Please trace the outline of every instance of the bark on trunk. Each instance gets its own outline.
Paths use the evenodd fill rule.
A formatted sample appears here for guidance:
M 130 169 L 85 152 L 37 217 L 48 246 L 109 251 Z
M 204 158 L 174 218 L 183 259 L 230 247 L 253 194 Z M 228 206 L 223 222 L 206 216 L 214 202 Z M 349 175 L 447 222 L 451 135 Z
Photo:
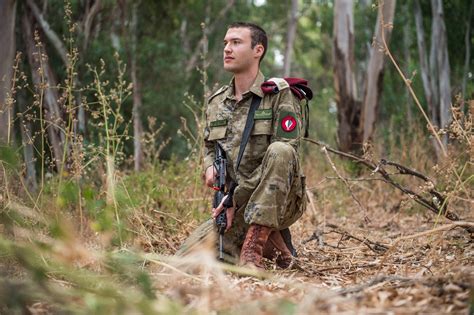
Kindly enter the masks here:
M 470 52 L 471 44 L 470 46 L 471 37 L 470 32 L 471 34 L 471 23 L 474 5 L 474 2 L 471 2 L 467 22 L 466 20 L 466 25 L 465 46 L 466 44 L 465 61 L 463 74 L 462 87 L 462 94 L 463 100 L 468 100 L 467 99 L 466 92 L 466 85 L 469 69 L 470 56 Z M 463 106 L 462 110 L 464 110 L 464 101 L 463 102 Z
M 33 25 L 27 13 L 22 15 L 22 27 L 24 40 L 27 52 L 28 59 L 31 69 L 33 82 L 38 91 L 35 92 L 43 95 L 43 103 L 38 105 L 43 107 L 45 124 L 45 129 L 48 134 L 49 143 L 52 149 L 52 157 L 58 171 L 62 170 L 63 154 L 63 147 L 65 135 L 62 131 L 64 126 L 60 109 L 57 102 L 58 98 L 58 94 L 55 88 L 56 84 L 48 62 L 44 55 L 44 50 L 38 49 L 35 42 L 33 33 L 34 33 Z
M 9 97 L 11 97 L 11 83 L 13 71 L 15 48 L 15 32 L 16 0 L 1 0 L 0 3 L 0 83 L 0 143 L 10 143 L 11 139 L 11 131 L 13 116 L 13 102 L 8 101 Z
M 132 19 L 130 27 L 131 37 L 131 52 L 130 56 L 131 60 L 131 75 L 133 87 L 133 110 L 132 110 L 134 130 L 134 167 L 135 171 L 139 171 L 143 165 L 143 152 L 142 148 L 143 128 L 141 120 L 141 112 L 142 100 L 140 86 L 139 81 L 137 75 L 136 56 L 137 34 L 137 8 L 138 4 L 135 2 L 132 9 Z
M 429 61 L 426 55 L 427 50 L 424 40 L 424 31 L 422 21 L 422 14 L 419 0 L 415 0 L 414 5 L 416 27 L 417 29 L 417 41 L 422 75 L 423 85 L 432 123 L 440 128 L 444 128 L 450 123 L 451 117 L 451 110 L 450 112 L 451 100 L 450 71 L 446 32 L 443 15 L 443 9 L 441 0 L 431 0 L 432 13 L 431 42 Z M 442 157 L 442 152 L 438 142 L 433 141 L 438 160 Z M 443 135 L 441 138 L 443 146 L 447 146 L 447 135 Z
M 427 50 L 427 46 L 425 42 L 425 34 L 423 24 L 423 18 L 420 5 L 419 0 L 414 0 L 414 10 L 416 29 L 417 38 L 417 42 L 421 71 L 421 75 L 423 86 L 424 91 L 429 111 L 433 120 L 434 107 L 433 94 L 431 83 L 431 78 L 429 66 L 428 61 Z
M 335 90 L 337 107 L 338 129 L 337 133 L 340 150 L 345 152 L 354 151 L 360 149 L 362 143 L 359 130 L 360 112 L 360 102 L 357 101 L 357 93 L 354 72 L 354 37 L 353 14 L 353 2 L 349 0 L 336 0 L 334 8 L 334 38 L 333 49 Z
M 448 53 L 446 29 L 444 21 L 444 15 L 442 1 L 440 0 L 432 0 L 433 24 L 437 26 L 433 28 L 432 45 L 435 40 L 437 48 L 435 51 L 436 67 L 438 75 L 437 80 L 439 91 L 439 122 L 440 128 L 445 128 L 451 123 L 451 95 L 450 72 L 449 58 Z M 447 133 L 442 136 L 443 145 L 447 146 Z
M 291 10 L 289 14 L 288 25 L 286 44 L 284 59 L 284 66 L 283 77 L 290 77 L 291 68 L 292 56 L 297 25 L 298 20 L 297 16 L 298 8 L 298 0 L 291 0 Z
M 363 128 L 363 143 L 367 142 L 372 136 L 374 131 L 378 107 L 383 88 L 384 59 L 385 53 L 380 48 L 380 43 L 382 43 L 382 31 L 386 42 L 389 43 L 392 27 L 396 2 L 396 0 L 381 2 L 378 11 L 377 21 L 375 29 L 375 38 L 372 47 L 367 72 L 367 83 L 365 84 L 365 88 L 363 102 L 362 118 L 363 122 L 361 125 Z

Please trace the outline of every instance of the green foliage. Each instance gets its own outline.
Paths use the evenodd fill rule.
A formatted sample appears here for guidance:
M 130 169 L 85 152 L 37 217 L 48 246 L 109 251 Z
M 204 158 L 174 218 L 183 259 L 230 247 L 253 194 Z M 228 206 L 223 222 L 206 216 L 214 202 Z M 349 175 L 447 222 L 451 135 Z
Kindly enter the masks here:
M 16 151 L 15 151 L 13 147 L 4 145 L 0 145 L 0 163 L 5 167 L 11 170 L 15 170 L 18 169 L 19 165 L 19 161 L 20 161 Z

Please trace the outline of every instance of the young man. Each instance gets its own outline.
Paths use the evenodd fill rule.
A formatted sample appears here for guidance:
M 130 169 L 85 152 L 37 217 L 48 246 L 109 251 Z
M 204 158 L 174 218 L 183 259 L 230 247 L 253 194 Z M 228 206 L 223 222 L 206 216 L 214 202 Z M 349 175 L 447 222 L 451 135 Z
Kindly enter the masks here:
M 283 268 L 288 268 L 292 260 L 291 246 L 289 240 L 282 237 L 282 229 L 285 236 L 289 236 L 288 228 L 301 216 L 306 206 L 304 178 L 299 164 L 298 153 L 300 139 L 303 135 L 302 108 L 299 98 L 295 96 L 287 82 L 282 79 L 274 79 L 271 83 L 275 86 L 268 95 L 264 93 L 262 87 L 265 78 L 258 68 L 267 50 L 267 37 L 265 31 L 255 24 L 239 22 L 230 25 L 224 38 L 223 61 L 224 69 L 232 73 L 233 77 L 229 85 L 222 87 L 209 98 L 206 111 L 204 172 L 205 184 L 211 188 L 216 180 L 216 170 L 214 166 L 216 142 L 220 145 L 225 152 L 227 160 L 227 182 L 236 184 L 233 196 L 227 195 L 218 207 L 211 210 L 214 220 L 222 210 L 227 211 L 227 226 L 224 245 L 225 252 L 235 257 L 240 257 L 240 264 L 263 268 L 262 257 L 276 259 L 276 263 Z M 242 150 L 241 144 L 249 110 L 256 97 L 260 102 L 253 116 L 253 124 L 248 141 Z M 210 230 L 209 222 L 197 229 L 201 234 Z M 233 207 L 224 208 L 223 204 L 226 198 L 232 198 Z M 240 161 L 238 156 L 243 149 L 243 154 Z

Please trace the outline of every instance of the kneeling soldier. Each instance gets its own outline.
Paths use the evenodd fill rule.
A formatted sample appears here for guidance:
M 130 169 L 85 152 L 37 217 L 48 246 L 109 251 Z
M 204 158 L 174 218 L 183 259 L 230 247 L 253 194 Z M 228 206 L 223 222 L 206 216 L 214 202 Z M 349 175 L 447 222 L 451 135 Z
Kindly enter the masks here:
M 265 81 L 259 67 L 267 49 L 267 37 L 265 31 L 255 24 L 238 22 L 230 25 L 224 39 L 223 63 L 225 69 L 234 75 L 229 85 L 223 86 L 209 98 L 206 111 L 204 174 L 206 186 L 214 187 L 218 171 L 214 162 L 216 157 L 216 146 L 220 147 L 225 154 L 226 161 L 225 178 L 228 193 L 219 204 L 214 206 L 212 214 L 215 220 L 223 211 L 226 215 L 226 227 L 224 236 L 223 251 L 232 258 L 240 257 L 240 264 L 262 268 L 262 257 L 274 259 L 280 268 L 288 268 L 295 252 L 292 246 L 288 227 L 300 218 L 306 207 L 305 185 L 298 154 L 301 138 L 304 132 L 303 122 L 306 121 L 306 113 L 303 109 L 302 100 L 312 98 L 312 93 L 306 85 L 307 81 L 299 79 L 272 79 Z M 213 222 L 210 220 L 199 227 L 188 241 L 184 243 L 178 254 L 184 253 L 194 243 L 213 229 Z

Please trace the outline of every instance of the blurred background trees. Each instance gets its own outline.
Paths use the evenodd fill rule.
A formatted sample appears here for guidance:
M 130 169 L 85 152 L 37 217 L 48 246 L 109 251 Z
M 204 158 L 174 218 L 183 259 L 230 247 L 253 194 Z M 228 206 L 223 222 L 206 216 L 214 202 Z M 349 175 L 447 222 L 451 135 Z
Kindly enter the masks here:
M 132 84 L 120 100 L 117 116 L 125 123 L 116 132 L 128 134 L 120 142 L 126 157 L 133 157 L 127 168 L 142 169 L 144 161 L 144 134 L 159 130 L 151 145 L 161 148 L 159 159 L 184 158 L 196 149 L 195 142 L 200 129 L 199 120 L 207 96 L 221 84 L 227 84 L 232 77 L 221 69 L 222 40 L 229 22 L 240 20 L 251 21 L 261 25 L 269 35 L 270 47 L 262 66 L 265 76 L 294 76 L 307 78 L 316 95 L 311 104 L 311 136 L 347 151 L 361 151 L 364 142 L 370 141 L 382 144 L 387 134 L 409 134 L 416 127 L 430 136 L 420 112 L 416 108 L 393 64 L 387 59 L 381 41 L 382 29 L 391 52 L 420 99 L 433 124 L 440 130 L 450 123 L 450 107 L 457 94 L 463 100 L 472 99 L 474 91 L 470 53 L 472 45 L 473 4 L 469 1 L 455 0 L 409 1 L 399 2 L 385 0 L 382 11 L 378 2 L 367 1 L 271 0 L 154 1 L 106 0 L 29 0 L 25 1 L 1 0 L 0 5 L 0 109 L 0 140 L 22 148 L 29 175 L 35 177 L 35 169 L 42 167 L 55 171 L 72 168 L 69 155 L 73 155 L 78 142 L 81 146 L 99 142 L 104 125 L 94 123 L 94 118 L 102 109 L 92 68 L 102 65 L 102 82 L 113 82 L 122 66 L 124 81 Z M 44 159 L 37 158 L 42 146 L 48 153 Z M 15 50 L 22 53 L 15 60 Z M 440 149 L 433 145 L 433 153 Z M 112 122 L 109 115 L 105 124 Z M 443 145 L 449 139 L 443 136 Z

